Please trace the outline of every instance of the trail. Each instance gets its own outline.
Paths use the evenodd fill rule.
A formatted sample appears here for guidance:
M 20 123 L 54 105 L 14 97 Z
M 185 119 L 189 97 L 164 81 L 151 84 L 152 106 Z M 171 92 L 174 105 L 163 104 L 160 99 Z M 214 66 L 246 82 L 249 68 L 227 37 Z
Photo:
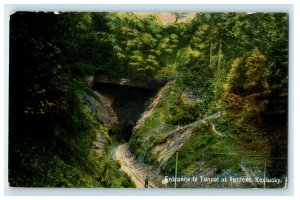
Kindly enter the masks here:
M 221 112 L 218 112 L 208 115 L 203 118 L 189 124 L 182 126 L 177 126 L 176 129 L 169 132 L 164 135 L 169 139 L 167 141 L 154 147 L 153 152 L 158 158 L 159 164 L 160 162 L 160 167 L 164 165 L 169 158 L 182 146 L 183 146 L 185 142 L 189 139 L 192 134 L 194 130 L 198 125 L 202 123 L 206 123 L 211 119 L 219 117 L 221 114 Z
M 122 171 L 124 171 L 132 180 L 135 184 L 137 188 L 144 188 L 145 180 L 147 172 L 148 172 L 146 168 L 140 164 L 138 162 L 135 158 L 135 156 L 130 152 L 128 143 L 124 143 L 118 145 L 113 152 L 113 158 L 114 158 L 120 162 Z M 152 181 L 150 176 L 149 184 L 149 188 L 154 188 L 156 187 L 155 183 Z M 151 175 L 153 175 L 152 172 Z
M 133 154 L 129 151 L 129 143 L 124 143 L 116 146 L 112 152 L 113 159 L 118 160 L 121 165 L 121 170 L 125 172 L 132 180 L 135 184 L 137 188 L 144 188 L 145 180 L 147 174 L 150 174 L 149 181 L 149 188 L 157 188 L 157 184 L 161 178 L 158 171 L 154 170 L 149 170 L 149 166 L 145 164 L 138 162 Z M 181 127 L 177 127 L 176 130 L 171 131 L 167 134 L 174 137 L 177 133 L 181 136 L 176 139 L 171 139 L 162 145 L 158 145 L 154 151 L 161 159 L 159 159 L 161 164 L 165 163 L 174 153 L 177 149 L 181 147 L 184 143 L 191 135 L 193 130 L 198 124 L 207 122 L 207 120 L 221 116 L 219 111 L 215 113 L 210 115 L 205 116 L 204 118 L 189 124 Z M 218 135 L 221 134 L 216 131 Z
M 212 126 L 212 131 L 218 135 L 220 136 L 224 136 L 225 134 L 225 133 L 220 131 L 216 129 L 216 127 L 215 123 L 211 122 L 210 122 Z

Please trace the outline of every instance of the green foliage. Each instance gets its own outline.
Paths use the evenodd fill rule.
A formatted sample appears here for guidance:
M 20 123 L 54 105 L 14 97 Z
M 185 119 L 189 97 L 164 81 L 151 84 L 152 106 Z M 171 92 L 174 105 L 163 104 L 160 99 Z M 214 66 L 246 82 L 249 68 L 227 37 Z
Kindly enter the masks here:
M 57 16 L 53 13 L 15 12 L 10 18 L 10 100 L 9 139 L 10 143 L 9 179 L 12 186 L 83 187 L 133 187 L 132 181 L 118 170 L 120 164 L 111 160 L 109 154 L 110 146 L 107 147 L 107 154 L 100 157 L 90 150 L 99 128 L 103 127 L 92 115 L 82 101 L 85 90 L 82 80 L 83 76 L 97 73 L 129 78 L 174 80 L 166 88 L 159 103 L 130 140 L 131 149 L 146 162 L 157 166 L 157 158 L 152 152 L 154 146 L 168 141 L 167 132 L 175 129 L 176 125 L 186 125 L 206 115 L 220 110 L 224 113 L 221 118 L 215 120 L 216 127 L 227 133 L 223 138 L 212 133 L 210 124 L 200 126 L 187 142 L 182 147 L 180 157 L 183 161 L 179 166 L 180 173 L 192 173 L 198 170 L 195 164 L 202 161 L 207 168 L 216 168 L 221 171 L 228 169 L 239 172 L 238 158 L 230 153 L 235 150 L 250 151 L 277 156 L 286 156 L 287 150 L 288 43 L 288 16 L 284 13 L 200 13 L 189 23 L 175 23 L 164 25 L 153 15 L 138 16 L 133 13 L 61 13 Z M 120 129 L 105 131 L 105 137 L 112 145 Z M 174 155 L 167 163 L 163 170 L 171 174 L 175 160 Z M 211 152 L 229 153 L 224 157 L 215 155 L 211 160 Z M 262 162 L 249 159 L 249 163 L 257 167 Z M 178 21 L 185 13 L 174 13 Z M 269 160 L 271 166 L 276 167 L 276 160 Z
M 162 39 L 161 48 L 171 45 L 170 41 L 174 41 L 175 46 L 172 51 L 167 48 L 161 54 L 168 65 L 159 72 L 158 76 L 175 76 L 182 90 L 177 92 L 177 98 L 172 100 L 166 99 L 167 103 L 158 108 L 154 115 L 145 121 L 134 140 L 140 142 L 133 148 L 138 148 L 144 144 L 142 139 L 146 134 L 154 135 L 153 131 L 159 127 L 157 110 L 162 110 L 168 107 L 169 111 L 164 110 L 167 116 L 164 121 L 171 124 L 187 124 L 206 114 L 222 110 L 223 118 L 216 120 L 217 128 L 229 135 L 219 141 L 208 142 L 207 147 L 209 151 L 216 150 L 229 153 L 237 149 L 247 152 L 256 151 L 257 154 L 264 155 L 271 153 L 276 156 L 273 143 L 280 143 L 282 154 L 286 155 L 286 143 L 280 141 L 286 141 L 287 127 L 280 122 L 286 122 L 287 101 L 287 59 L 288 19 L 286 14 L 272 13 L 257 13 L 253 14 L 241 13 L 200 13 L 190 24 L 181 26 L 180 24 L 168 25 L 166 30 L 170 38 Z M 239 171 L 237 158 L 229 158 L 227 163 L 216 157 L 211 164 L 208 158 L 207 164 L 211 167 L 217 166 L 222 170 L 228 168 L 232 165 L 232 169 Z M 164 143 L 168 138 L 158 134 L 152 137 L 149 147 Z M 194 157 L 189 154 L 184 162 L 191 163 L 184 169 L 191 169 L 196 160 L 188 161 Z M 179 97 L 186 94 L 193 103 L 188 103 Z M 169 59 L 165 52 L 174 52 L 178 52 Z M 201 144 L 202 138 L 193 138 L 196 144 Z M 166 171 L 171 172 L 171 165 L 167 164 Z M 234 138 L 237 141 L 232 146 L 230 140 Z M 169 162 L 175 162 L 173 157 Z M 256 162 L 250 162 L 254 167 Z M 218 144 L 224 145 L 222 149 Z M 188 145 L 192 146 L 189 140 Z M 272 123 L 277 122 L 276 126 Z M 234 146 L 239 143 L 238 147 Z
M 151 149 L 159 140 L 160 134 L 162 138 L 162 135 L 167 132 L 172 130 L 175 128 L 174 124 L 169 123 L 171 115 L 171 107 L 174 106 L 182 90 L 181 86 L 175 81 L 169 83 L 167 87 L 163 88 L 161 101 L 159 102 L 157 106 L 154 110 L 145 121 L 135 132 L 130 140 L 130 146 L 133 152 L 138 156 L 144 158 L 149 157 L 147 153 L 151 153 Z M 146 148 L 149 151 L 145 151 Z
M 77 104 L 72 117 L 57 121 L 63 123 L 57 124 L 54 130 L 54 135 L 48 140 L 34 139 L 26 135 L 24 143 L 19 143 L 10 153 L 10 185 L 14 186 L 45 187 L 135 187 L 129 178 L 120 172 L 118 162 L 110 160 L 110 150 L 105 156 L 101 157 L 91 150 L 93 141 L 95 140 L 95 134 L 99 134 L 98 132 L 99 126 L 96 120 L 83 105 Z M 22 162 L 16 166 L 16 158 Z M 9 145 L 16 145 L 13 142 Z M 28 131 L 24 129 L 25 133 Z M 80 122 L 83 118 L 84 120 Z
M 17 151 L 27 152 L 20 157 L 20 161 L 19 166 L 10 169 L 10 173 L 9 180 L 11 186 L 34 187 L 103 187 L 100 183 L 92 177 L 99 172 L 96 170 L 92 173 L 81 169 L 77 166 L 71 165 L 67 163 L 60 157 L 56 156 L 54 152 L 50 152 L 43 146 L 39 145 L 35 145 L 29 144 L 32 146 L 28 147 L 19 148 Z M 12 152 L 11 156 L 12 155 L 16 156 L 15 153 L 17 152 Z
M 266 109 L 268 101 L 269 88 L 268 79 L 269 72 L 266 66 L 265 60 L 265 56 L 261 54 L 259 50 L 255 49 L 254 51 L 241 62 L 238 60 L 235 61 L 230 72 L 225 86 L 225 90 L 223 98 L 225 108 L 227 108 L 229 114 L 233 114 L 237 118 L 239 118 L 241 124 L 246 121 L 254 121 L 254 123 L 261 123 L 261 118 L 262 114 Z
M 110 13 L 109 17 L 110 21 L 109 23 L 114 43 L 114 47 L 118 61 L 117 62 L 118 67 L 114 69 L 114 74 L 118 76 L 124 76 L 142 79 L 152 79 L 155 77 L 159 76 L 160 72 L 173 58 L 174 53 L 178 50 L 179 40 L 179 34 L 183 34 L 180 29 L 176 30 L 176 25 L 172 28 L 174 30 L 170 32 L 171 28 L 162 26 L 164 25 L 152 15 L 148 15 L 141 17 L 139 17 L 131 13 Z
M 104 16 L 98 16 L 87 13 L 65 13 L 57 15 L 50 13 L 35 13 L 17 12 L 11 16 L 10 53 L 10 111 L 9 154 L 9 181 L 11 186 L 26 187 L 134 187 L 129 177 L 120 172 L 118 163 L 109 159 L 110 152 L 105 156 L 101 157 L 92 151 L 92 144 L 101 125 L 82 102 L 82 95 L 86 95 L 85 87 L 82 81 L 82 76 L 96 71 L 100 60 L 105 58 L 105 62 L 101 61 L 105 65 L 112 61 L 109 51 L 112 47 L 110 41 L 105 38 L 106 27 L 100 27 Z M 93 20 L 96 20 L 95 30 L 91 30 Z
M 201 108 L 199 104 L 195 103 L 189 104 L 190 103 L 185 103 L 182 98 L 180 98 L 175 105 L 170 108 L 170 112 L 171 116 L 169 120 L 170 123 L 176 125 L 185 125 L 197 120 L 201 113 Z
M 204 169 L 215 169 L 221 171 L 228 169 L 240 171 L 239 160 L 239 154 L 233 155 L 232 152 L 236 152 L 236 148 L 237 142 L 232 136 L 228 136 L 221 138 L 212 132 L 210 125 L 204 124 L 198 127 L 193 133 L 193 134 L 185 144 L 178 150 L 179 154 L 178 163 L 178 175 L 183 174 L 187 175 L 187 173 L 193 174 L 200 173 Z M 175 155 L 173 155 L 163 168 L 164 174 L 171 174 L 174 172 L 175 160 Z M 195 166 L 194 163 L 204 162 L 204 166 L 201 168 Z
M 14 145 L 13 149 L 10 153 L 10 173 L 9 178 L 11 186 L 48 187 L 135 187 L 129 178 L 120 172 L 118 162 L 110 160 L 110 150 L 105 156 L 101 157 L 91 150 L 92 144 L 95 139 L 95 135 L 98 134 L 99 125 L 95 118 L 86 108 L 78 98 L 73 108 L 74 112 L 63 120 L 58 120 L 53 131 L 51 138 L 48 137 L 44 139 L 36 138 L 32 138 L 28 135 L 24 137 L 24 142 L 21 141 L 17 143 L 11 141 L 10 145 Z M 31 127 L 27 130 L 23 130 L 25 133 L 33 128 Z M 17 165 L 17 160 L 22 161 Z
M 266 131 L 269 127 L 266 123 L 265 113 L 269 106 L 271 90 L 269 80 L 270 72 L 268 67 L 266 58 L 258 49 L 254 49 L 253 51 L 247 54 L 241 59 L 235 60 L 229 73 L 224 89 L 224 93 L 222 99 L 223 105 L 226 111 L 226 115 L 231 124 L 237 128 L 231 132 L 238 136 L 242 140 L 249 143 L 249 149 L 259 149 L 256 151 L 263 155 L 269 154 L 272 148 L 272 144 L 270 142 L 270 135 L 275 133 Z
M 212 79 L 214 75 L 212 68 L 206 67 L 209 65 L 207 60 L 200 52 L 198 56 L 192 49 L 190 50 L 188 60 L 189 61 L 178 67 L 178 71 L 180 72 L 180 78 L 182 81 L 183 87 L 185 87 L 186 91 L 189 95 L 197 104 L 201 105 L 201 110 L 200 108 L 199 113 L 203 114 L 203 110 L 206 110 L 213 102 L 214 92 L 213 94 L 213 89 L 211 86 L 213 83 Z

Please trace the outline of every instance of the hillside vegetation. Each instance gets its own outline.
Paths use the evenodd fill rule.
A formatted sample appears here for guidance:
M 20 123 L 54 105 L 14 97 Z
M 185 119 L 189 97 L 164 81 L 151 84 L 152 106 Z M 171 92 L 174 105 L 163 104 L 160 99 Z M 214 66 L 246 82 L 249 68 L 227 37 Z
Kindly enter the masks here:
M 287 31 L 287 16 L 283 14 L 257 14 L 215 13 L 213 14 L 200 14 L 189 24 L 185 26 L 186 34 L 178 40 L 184 41 L 188 36 L 189 38 L 184 45 L 178 46 L 177 53 L 168 64 L 173 66 L 177 78 L 161 90 L 154 108 L 142 121 L 136 125 L 133 137 L 130 142 L 132 149 L 141 160 L 161 169 L 164 175 L 175 176 L 175 152 L 179 153 L 178 175 L 186 175 L 233 176 L 240 177 L 250 173 L 261 176 L 266 167 L 268 176 L 285 177 L 287 160 Z M 208 117 L 219 112 L 218 116 Z M 216 187 L 229 187 L 222 185 L 216 185 Z M 191 185 L 180 185 L 182 186 L 191 187 Z M 235 187 L 242 187 L 238 183 Z M 198 121 L 203 123 L 194 123 Z
M 179 20 L 185 17 L 185 13 L 171 13 L 176 17 L 173 23 L 162 23 L 157 15 L 126 13 L 86 13 L 16 12 L 10 17 L 9 138 L 9 181 L 11 186 L 46 187 L 135 187 L 129 177 L 120 170 L 120 163 L 112 159 L 111 153 L 123 134 L 118 124 L 118 117 L 110 103 L 110 99 L 92 90 L 84 80 L 88 76 L 95 74 L 140 80 L 168 82 L 152 99 L 147 100 L 147 108 L 134 127 L 132 137 L 129 141 L 131 150 L 140 161 L 159 169 L 162 175 L 173 176 L 176 152 L 178 152 L 178 175 L 221 175 L 241 176 L 251 173 L 260 176 L 266 167 L 268 176 L 285 177 L 287 162 L 288 63 L 288 15 L 284 13 L 197 13 L 191 20 Z M 182 184 L 181 187 L 205 187 L 205 185 L 194 185 Z

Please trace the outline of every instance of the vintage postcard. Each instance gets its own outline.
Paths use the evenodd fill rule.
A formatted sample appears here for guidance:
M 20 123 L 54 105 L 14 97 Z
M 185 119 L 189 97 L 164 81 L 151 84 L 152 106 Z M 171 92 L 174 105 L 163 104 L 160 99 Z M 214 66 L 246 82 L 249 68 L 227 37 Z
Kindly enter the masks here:
M 61 12 L 57 11 L 23 12 L 10 12 L 9 31 L 9 132 L 8 179 L 11 187 L 97 188 L 227 188 L 288 188 L 288 67 L 289 13 L 263 12 Z

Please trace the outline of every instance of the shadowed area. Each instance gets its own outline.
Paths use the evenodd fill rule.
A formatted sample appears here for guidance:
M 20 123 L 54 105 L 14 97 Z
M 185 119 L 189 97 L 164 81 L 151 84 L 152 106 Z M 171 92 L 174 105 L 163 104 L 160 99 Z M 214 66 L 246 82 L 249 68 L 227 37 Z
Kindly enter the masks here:
M 117 82 L 111 81 L 113 82 L 109 82 L 95 82 L 93 88 L 101 94 L 109 99 L 114 110 L 117 114 L 122 134 L 123 132 L 123 137 L 127 142 L 130 138 L 132 133 L 132 129 L 134 125 L 138 119 L 145 109 L 148 100 L 155 95 L 158 89 L 153 87 L 147 87 L 145 83 L 139 83 L 135 86 L 133 81 L 130 86 L 126 85 L 121 85 Z M 144 85 L 146 87 L 141 87 Z

